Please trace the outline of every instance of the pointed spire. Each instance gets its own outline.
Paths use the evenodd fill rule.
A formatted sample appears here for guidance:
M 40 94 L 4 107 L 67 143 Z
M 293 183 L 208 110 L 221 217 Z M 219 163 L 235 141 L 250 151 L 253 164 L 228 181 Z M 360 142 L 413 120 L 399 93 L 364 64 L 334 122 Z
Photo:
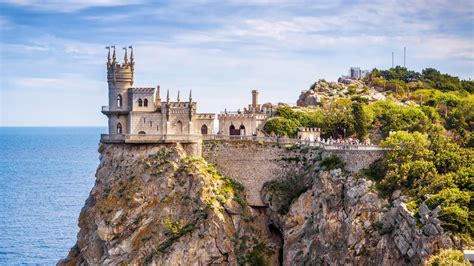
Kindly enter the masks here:
M 112 59 L 113 59 L 112 63 L 115 64 L 116 62 L 116 52 L 115 45 L 111 46 L 112 49 L 113 47 L 113 54 Z
M 107 65 L 110 65 L 111 61 L 110 52 L 110 47 L 108 46 L 106 47 L 105 47 L 108 51 L 107 61 Z
M 128 64 L 127 48 L 128 47 L 123 47 L 124 51 L 125 49 L 124 60 L 124 64 Z
M 190 90 L 189 97 L 189 102 L 192 103 L 192 90 Z
M 132 46 L 129 46 L 130 52 L 130 62 L 133 66 L 134 63 L 134 59 L 133 48 Z
M 169 103 L 170 102 L 169 89 L 167 91 L 167 102 Z
M 180 102 L 180 91 L 178 90 L 177 98 L 177 102 Z

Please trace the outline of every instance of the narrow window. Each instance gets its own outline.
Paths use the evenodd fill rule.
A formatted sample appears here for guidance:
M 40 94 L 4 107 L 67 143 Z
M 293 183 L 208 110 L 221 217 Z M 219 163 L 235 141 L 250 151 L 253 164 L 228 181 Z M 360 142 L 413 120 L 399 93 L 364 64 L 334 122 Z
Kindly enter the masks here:
M 149 121 L 150 127 L 154 126 L 152 125 L 152 121 Z
M 121 123 L 118 123 L 117 126 L 117 134 L 122 134 L 122 127 Z
M 144 107 L 147 107 L 148 105 L 148 101 L 145 97 L 143 104 L 144 102 Z
M 122 96 L 119 94 L 117 97 L 117 107 L 122 107 Z
M 141 107 L 142 107 L 143 103 L 142 105 L 142 100 L 140 97 L 138 100 L 138 106 Z
M 143 123 L 146 123 L 146 119 L 147 118 L 143 117 Z

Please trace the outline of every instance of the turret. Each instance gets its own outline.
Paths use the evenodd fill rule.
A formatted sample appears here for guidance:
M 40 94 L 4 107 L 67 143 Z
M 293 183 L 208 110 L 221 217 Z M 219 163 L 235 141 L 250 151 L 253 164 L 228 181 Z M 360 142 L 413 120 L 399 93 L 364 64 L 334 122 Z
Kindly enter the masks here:
M 155 95 L 155 106 L 160 106 L 161 104 L 160 88 L 159 84 L 158 86 L 157 84 Z
M 258 104 L 258 91 L 256 90 L 252 90 L 252 109 L 255 111 L 259 111 L 257 110 Z
M 129 62 L 127 55 L 127 49 L 124 47 L 125 52 L 124 57 L 124 61 L 122 65 L 117 62 L 117 56 L 115 46 L 111 46 L 106 48 L 108 49 L 107 66 L 107 78 L 109 90 L 109 111 L 125 111 L 129 110 L 128 95 L 128 88 L 133 87 L 133 65 L 134 63 L 132 59 Z M 110 51 L 111 47 L 113 49 L 112 56 L 112 62 L 110 59 Z

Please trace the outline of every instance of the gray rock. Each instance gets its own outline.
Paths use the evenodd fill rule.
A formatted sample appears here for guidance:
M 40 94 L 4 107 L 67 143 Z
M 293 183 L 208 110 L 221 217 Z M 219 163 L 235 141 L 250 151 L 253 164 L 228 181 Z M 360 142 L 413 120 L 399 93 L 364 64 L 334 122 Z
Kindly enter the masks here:
M 395 190 L 392 194 L 391 199 L 392 197 L 392 200 L 398 199 L 401 195 L 403 193 L 399 190 Z
M 429 224 L 423 227 L 423 233 L 428 236 L 432 236 L 437 234 L 439 233 L 435 225 L 431 224 Z

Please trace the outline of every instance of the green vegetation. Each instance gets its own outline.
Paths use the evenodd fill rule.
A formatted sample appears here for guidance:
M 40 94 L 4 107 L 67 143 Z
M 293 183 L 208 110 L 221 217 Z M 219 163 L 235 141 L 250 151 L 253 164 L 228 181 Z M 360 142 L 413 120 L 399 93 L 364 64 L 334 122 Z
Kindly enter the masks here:
M 425 265 L 436 266 L 450 265 L 451 266 L 470 266 L 471 264 L 467 261 L 464 260 L 464 256 L 462 251 L 456 250 L 442 250 L 438 255 L 434 255 L 429 258 L 425 263 Z
M 384 174 L 378 178 L 377 186 L 384 195 L 390 195 L 394 190 L 399 189 L 414 200 L 410 204 L 411 211 L 415 211 L 417 207 L 423 200 L 432 209 L 438 206 L 442 207 L 439 216 L 445 229 L 455 233 L 465 239 L 474 236 L 474 206 L 470 200 L 474 195 L 474 152 L 472 148 L 464 148 L 453 142 L 442 133 L 423 134 L 418 132 L 411 133 L 404 131 L 399 131 L 388 137 L 381 145 L 391 149 L 382 162 L 378 162 L 378 169 L 383 163 Z M 372 168 L 371 172 L 376 172 Z
M 465 239 L 473 236 L 474 232 L 474 148 L 474 81 L 461 80 L 457 77 L 442 73 L 435 69 L 427 68 L 420 73 L 400 67 L 387 70 L 374 70 L 364 81 L 367 86 L 375 87 L 388 95 L 387 100 L 370 102 L 357 95 L 354 87 L 348 88 L 348 98 L 326 99 L 321 106 L 310 108 L 278 107 L 277 115 L 265 129 L 281 135 L 295 136 L 298 127 L 319 127 L 323 138 L 356 137 L 361 140 L 368 138 L 391 150 L 384 158 L 373 163 L 363 174 L 376 182 L 375 187 L 385 196 L 390 196 L 392 192 L 398 189 L 411 198 L 409 206 L 414 213 L 423 201 L 432 209 L 439 205 L 443 208 L 438 215 L 444 228 Z M 280 209 L 284 212 L 285 208 L 300 191 L 293 183 L 275 183 L 270 185 L 285 197 Z M 340 167 L 334 159 L 326 159 L 319 164 L 324 168 L 329 169 Z
M 261 242 L 255 238 L 250 239 L 249 237 L 245 236 L 240 238 L 236 237 L 234 239 L 234 245 L 236 246 L 237 260 L 238 265 L 242 265 L 261 266 L 269 265 L 267 259 L 269 255 L 273 254 L 273 251 L 265 244 Z
M 326 170 L 331 170 L 339 168 L 344 168 L 344 164 L 341 159 L 337 156 L 336 155 L 332 155 L 323 159 L 320 163 L 321 169 Z
M 272 191 L 272 195 L 279 200 L 275 201 L 275 203 L 277 210 L 280 214 L 284 214 L 288 213 L 291 204 L 293 200 L 298 198 L 301 194 L 305 192 L 311 188 L 312 182 L 311 178 L 306 175 L 301 176 L 297 176 L 292 178 L 280 180 L 275 180 L 264 183 L 264 189 L 267 190 Z

